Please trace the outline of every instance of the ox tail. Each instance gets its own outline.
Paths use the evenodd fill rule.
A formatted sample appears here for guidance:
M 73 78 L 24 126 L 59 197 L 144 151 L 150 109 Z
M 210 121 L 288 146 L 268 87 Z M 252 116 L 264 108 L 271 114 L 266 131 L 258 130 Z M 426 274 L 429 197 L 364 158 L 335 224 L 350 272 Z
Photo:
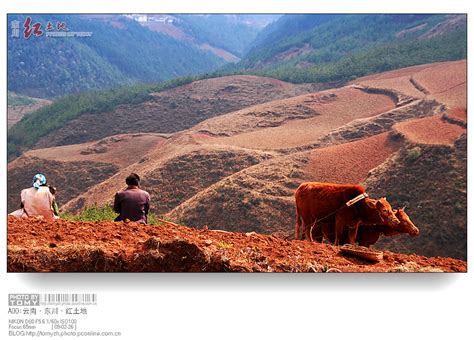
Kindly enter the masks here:
M 316 223 L 319 221 L 315 218 L 314 217 L 314 221 L 309 229 L 309 233 L 308 237 L 311 242 L 313 242 L 314 241 L 313 236 L 313 231 L 317 231 L 320 226 Z M 319 239 L 320 237 L 318 236 L 318 242 L 322 242 Z

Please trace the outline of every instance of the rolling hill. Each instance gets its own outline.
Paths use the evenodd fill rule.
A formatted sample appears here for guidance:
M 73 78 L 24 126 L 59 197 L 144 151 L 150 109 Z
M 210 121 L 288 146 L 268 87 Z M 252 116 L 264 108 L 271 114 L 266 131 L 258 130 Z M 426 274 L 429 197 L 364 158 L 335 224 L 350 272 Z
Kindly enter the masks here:
M 372 197 L 386 196 L 395 208 L 404 206 L 421 233 L 417 238 L 402 236 L 380 241 L 376 247 L 429 256 L 447 256 L 466 259 L 466 158 L 466 60 L 421 65 L 355 79 L 344 86 L 329 89 L 311 85 L 294 85 L 272 79 L 252 76 L 234 76 L 201 80 L 153 94 L 152 99 L 139 103 L 116 107 L 104 122 L 113 121 L 120 129 L 107 128 L 92 114 L 86 125 L 81 125 L 81 119 L 89 119 L 87 114 L 78 117 L 68 130 L 59 130 L 42 139 L 33 149 L 8 164 L 8 195 L 9 211 L 15 208 L 19 190 L 28 185 L 33 170 L 45 172 L 52 184 L 58 187 L 58 199 L 64 210 L 79 211 L 89 206 L 110 204 L 115 192 L 123 188 L 126 175 L 136 171 L 142 178 L 142 186 L 153 194 L 153 211 L 170 219 L 193 227 L 245 232 L 277 233 L 292 236 L 294 224 L 294 190 L 302 181 L 324 181 L 362 183 Z M 124 117 L 133 112 L 132 129 L 123 131 L 126 126 Z M 82 180 L 77 183 L 64 174 L 71 173 Z M 90 134 L 79 135 L 87 126 L 92 126 Z M 166 116 L 181 118 L 174 121 Z M 102 127 L 95 130 L 94 123 Z
M 323 15 L 285 15 L 263 29 L 248 52 L 244 53 L 244 45 L 250 46 L 250 36 L 276 16 L 212 15 L 151 15 L 147 22 L 138 22 L 115 15 L 81 16 L 67 19 L 79 28 L 97 27 L 97 33 L 94 39 L 73 40 L 74 46 L 63 46 L 65 50 L 76 49 L 79 42 L 86 47 L 83 52 L 92 48 L 101 58 L 114 61 L 112 68 L 121 74 L 132 74 L 133 81 L 155 81 L 177 62 L 182 68 L 189 64 L 200 65 L 186 55 L 166 47 L 166 51 L 155 57 L 145 51 L 140 51 L 140 56 L 133 56 L 140 48 L 119 48 L 109 45 L 110 36 L 135 42 L 155 50 L 155 43 L 165 47 L 169 41 L 201 53 L 218 49 L 223 53 L 236 53 L 243 58 L 240 62 L 194 79 L 216 79 L 231 75 L 247 76 L 251 74 L 270 77 L 294 83 L 318 83 L 317 90 L 339 86 L 357 77 L 412 65 L 466 58 L 466 15 Z M 139 85 L 102 92 L 87 92 L 59 99 L 48 110 L 39 110 L 30 120 L 26 120 L 10 131 L 8 139 L 8 154 L 10 160 L 19 155 L 26 149 L 89 141 L 117 133 L 134 132 L 173 132 L 187 128 L 212 116 L 201 113 L 201 104 L 189 100 L 152 105 L 153 93 L 190 82 L 193 78 L 179 78 L 175 84 L 159 84 Z M 129 122 L 125 113 L 138 103 L 143 103 L 142 109 L 150 114 L 142 121 Z M 224 108 L 226 93 L 216 93 L 208 103 L 224 113 L 234 110 L 235 106 Z M 68 83 L 69 75 L 61 75 L 65 70 L 49 73 L 42 80 L 66 90 L 70 84 L 53 83 L 48 77 L 54 77 L 58 74 Z M 18 52 L 8 54 L 13 67 L 26 74 L 29 66 L 18 63 Z M 74 65 L 53 64 L 74 73 L 80 63 L 68 58 Z M 183 118 L 175 106 L 191 107 Z M 32 120 L 40 123 L 34 131 L 27 132 Z M 110 115 L 114 115 L 119 124 L 110 127 Z M 97 79 L 112 84 L 107 75 L 100 75 Z M 40 65 L 32 73 L 49 69 L 44 65 Z M 214 33 L 210 27 L 218 23 L 221 29 Z M 172 62 L 166 62 L 168 55 L 179 56 Z M 37 38 L 37 49 L 47 43 Z M 97 65 L 102 73 L 111 67 Z M 94 83 L 93 79 L 84 79 L 87 86 Z M 162 116 L 156 116 L 156 110 L 167 112 Z M 226 91 L 241 91 L 230 86 Z M 230 44 L 239 51 L 230 52 Z M 183 69 L 180 74 L 194 73 Z M 165 126 L 178 125 L 171 130 Z M 92 71 L 94 67 L 80 67 Z M 241 37 L 245 43 L 236 43 Z M 36 90 L 42 87 L 35 83 Z M 35 79 L 34 73 L 28 80 Z M 28 89 L 26 83 L 21 89 Z M 27 49 L 19 49 L 23 54 Z M 405 93 L 413 97 L 414 93 Z M 189 119 L 193 111 L 195 116 Z
M 268 78 L 249 76 L 231 76 L 201 80 L 169 90 L 150 94 L 151 99 L 139 104 L 120 105 L 109 112 L 105 112 L 99 115 L 92 113 L 85 113 L 70 121 L 62 127 L 41 138 L 34 147 L 69 144 L 93 140 L 118 133 L 149 132 L 171 133 L 187 129 L 206 119 L 275 98 L 282 98 L 313 90 L 316 87 L 309 85 L 295 85 Z M 139 118 L 131 121 L 130 116 Z M 114 126 L 109 125 L 113 119 Z
M 31 15 L 31 28 L 35 24 L 40 24 L 41 36 L 33 35 L 26 40 L 23 36 L 23 25 L 28 15 L 8 15 L 9 23 L 17 21 L 20 27 L 18 39 L 8 34 L 8 89 L 23 95 L 44 98 L 54 98 L 68 94 L 72 94 L 90 90 L 111 88 L 126 84 L 155 82 L 213 71 L 227 62 L 232 53 L 241 54 L 243 50 L 262 27 L 258 25 L 249 25 L 240 20 L 234 20 L 225 16 L 204 16 L 190 15 L 177 18 L 182 35 L 171 33 L 172 24 L 157 22 L 155 16 L 150 16 L 149 21 L 142 23 L 120 15 L 82 15 Z M 68 38 L 51 37 L 46 34 L 66 32 L 56 28 L 58 23 L 64 23 L 68 32 L 91 32 L 92 36 Z M 211 30 L 214 24 L 219 24 L 219 31 Z
M 238 63 L 227 66 L 223 69 L 233 72 L 251 72 L 293 82 L 320 82 L 349 80 L 365 75 L 413 65 L 466 58 L 466 27 L 467 23 L 465 15 L 433 15 L 429 14 L 417 15 L 406 14 L 364 15 L 322 15 L 286 15 L 266 27 L 257 37 L 248 53 Z

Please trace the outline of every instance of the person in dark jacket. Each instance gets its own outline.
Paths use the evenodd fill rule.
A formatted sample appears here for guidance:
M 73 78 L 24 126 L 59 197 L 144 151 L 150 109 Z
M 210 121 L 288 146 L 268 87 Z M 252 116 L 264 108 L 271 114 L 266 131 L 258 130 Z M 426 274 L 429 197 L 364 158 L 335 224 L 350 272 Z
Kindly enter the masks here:
M 115 195 L 113 210 L 120 215 L 114 221 L 127 221 L 125 220 L 135 221 L 140 223 L 147 224 L 147 217 L 150 206 L 150 197 L 149 193 L 139 188 L 140 178 L 136 173 L 131 173 L 126 179 L 127 188 L 125 190 L 117 192 Z

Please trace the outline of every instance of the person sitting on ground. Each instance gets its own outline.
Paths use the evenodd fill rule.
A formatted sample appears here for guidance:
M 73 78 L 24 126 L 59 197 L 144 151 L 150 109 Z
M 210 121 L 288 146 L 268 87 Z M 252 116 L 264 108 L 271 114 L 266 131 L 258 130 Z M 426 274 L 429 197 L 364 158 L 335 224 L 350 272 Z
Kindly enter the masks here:
M 147 217 L 150 206 L 150 197 L 149 193 L 139 188 L 140 178 L 136 173 L 131 173 L 126 179 L 127 188 L 126 189 L 115 194 L 113 210 L 120 215 L 114 221 L 135 221 L 140 223 L 147 224 Z
M 47 184 L 46 177 L 42 174 L 36 174 L 33 178 L 33 184 L 31 188 L 23 189 L 21 192 L 21 209 L 9 214 L 18 217 L 43 217 L 46 219 L 53 219 L 58 218 L 54 208 L 55 202 L 54 194 L 50 192 L 50 188 Z

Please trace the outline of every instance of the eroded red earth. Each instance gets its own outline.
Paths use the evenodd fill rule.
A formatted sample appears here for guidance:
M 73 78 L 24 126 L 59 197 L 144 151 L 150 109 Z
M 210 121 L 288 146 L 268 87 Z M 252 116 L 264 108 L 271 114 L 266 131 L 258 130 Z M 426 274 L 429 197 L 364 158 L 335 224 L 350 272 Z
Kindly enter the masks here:
M 339 253 L 339 248 L 331 245 L 314 243 L 306 241 L 290 241 L 275 235 L 264 235 L 253 233 L 235 233 L 212 230 L 200 230 L 168 223 L 158 226 L 119 222 L 76 222 L 61 220 L 50 222 L 36 218 L 20 219 L 8 217 L 8 272 L 74 272 L 105 271 L 138 272 L 146 271 L 159 272 L 189 271 L 196 272 L 206 271 L 259 272 L 433 272 L 466 272 L 467 268 L 465 261 L 448 258 L 398 254 L 386 251 L 382 262 L 374 263 Z

